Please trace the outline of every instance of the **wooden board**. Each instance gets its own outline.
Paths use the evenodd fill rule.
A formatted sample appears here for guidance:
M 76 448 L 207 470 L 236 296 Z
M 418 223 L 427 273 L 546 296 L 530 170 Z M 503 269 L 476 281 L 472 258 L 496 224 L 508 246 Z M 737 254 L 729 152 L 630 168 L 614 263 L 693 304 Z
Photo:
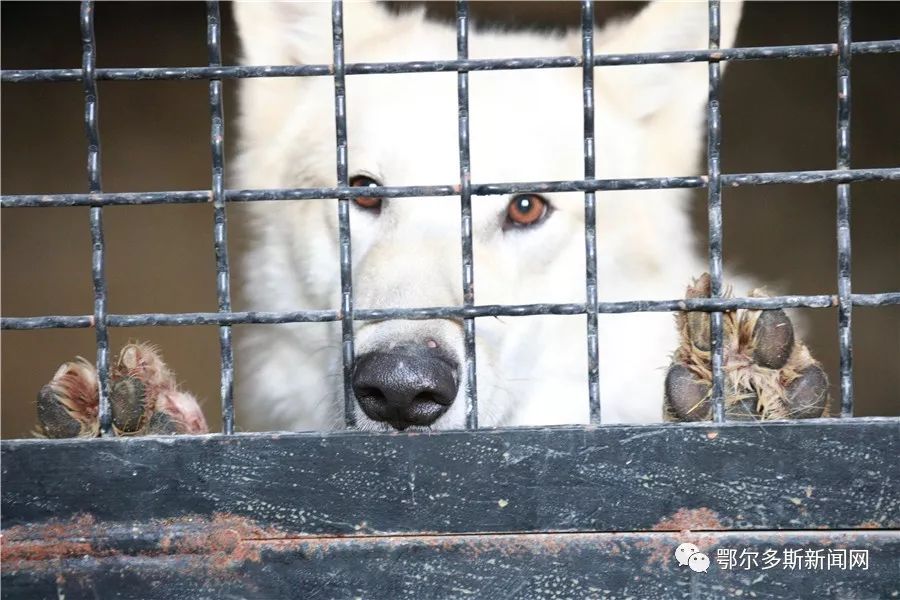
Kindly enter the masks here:
M 900 522 L 900 421 L 894 418 L 759 424 L 578 427 L 407 434 L 254 434 L 82 440 L 2 441 L 3 597 L 47 597 L 62 592 L 67 597 L 310 597 L 541 597 L 730 598 L 737 589 L 761 597 L 890 598 L 899 588 L 900 538 L 895 530 Z M 712 566 L 707 573 L 694 573 L 674 561 L 674 548 L 685 540 L 712 554 L 719 549 L 867 549 L 870 568 L 853 573 L 837 569 L 728 571 Z

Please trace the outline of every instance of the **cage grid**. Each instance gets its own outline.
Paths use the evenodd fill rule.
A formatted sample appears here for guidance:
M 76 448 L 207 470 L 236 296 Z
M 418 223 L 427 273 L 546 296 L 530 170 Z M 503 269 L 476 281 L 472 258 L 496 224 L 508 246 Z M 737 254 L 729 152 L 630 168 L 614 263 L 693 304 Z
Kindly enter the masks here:
M 35 69 L 2 71 L 2 83 L 82 81 L 84 90 L 88 193 L 0 195 L 2 208 L 90 206 L 94 314 L 69 316 L 2 317 L 1 329 L 95 328 L 101 435 L 110 435 L 108 327 L 216 325 L 219 331 L 222 434 L 234 434 L 233 361 L 231 325 L 340 321 L 345 423 L 354 426 L 355 402 L 351 382 L 354 359 L 354 320 L 455 318 L 464 323 L 465 428 L 478 429 L 475 341 L 475 319 L 488 316 L 586 315 L 589 422 L 601 424 L 597 330 L 598 314 L 652 311 L 703 311 L 711 313 L 711 347 L 713 420 L 724 423 L 722 313 L 740 308 L 760 309 L 837 307 L 840 356 L 841 416 L 853 416 L 851 307 L 900 305 L 900 291 L 860 294 L 851 292 L 850 245 L 850 184 L 854 182 L 900 180 L 900 167 L 853 169 L 850 164 L 850 67 L 852 54 L 900 53 L 900 40 L 851 42 L 851 0 L 838 0 L 838 43 L 719 49 L 720 1 L 708 0 L 708 49 L 605 55 L 594 55 L 594 1 L 581 1 L 581 55 L 530 58 L 472 59 L 468 57 L 469 14 L 467 0 L 456 1 L 456 60 L 345 64 L 342 1 L 332 1 L 332 65 L 222 65 L 219 2 L 206 2 L 208 66 L 203 67 L 97 68 L 93 1 L 84 0 L 80 12 L 83 55 L 81 69 Z M 721 116 L 719 96 L 722 61 L 786 59 L 837 56 L 837 165 L 833 170 L 731 174 L 720 172 Z M 764 298 L 722 296 L 722 192 L 725 187 L 782 184 L 835 183 L 837 188 L 838 294 L 786 295 Z M 582 70 L 584 173 L 583 180 L 481 183 L 470 181 L 468 73 L 475 70 L 578 68 Z M 683 62 L 708 62 L 707 171 L 706 175 L 619 179 L 596 179 L 594 145 L 594 68 Z M 457 71 L 459 182 L 444 185 L 349 188 L 345 77 L 351 75 L 434 72 Z M 707 188 L 708 256 L 711 287 L 710 298 L 599 302 L 596 263 L 596 191 Z M 539 193 L 562 191 L 584 192 L 585 302 L 561 304 L 477 305 L 474 292 L 475 270 L 472 246 L 472 197 L 526 192 Z M 336 165 L 336 186 L 290 189 L 235 190 L 225 188 L 223 80 L 258 77 L 306 77 L 333 76 Z M 133 193 L 102 192 L 98 80 L 184 80 L 209 79 L 211 182 L 210 190 Z M 232 311 L 226 213 L 227 203 L 337 198 L 339 229 L 341 297 L 339 309 L 278 312 Z M 459 306 L 372 309 L 354 307 L 351 258 L 350 201 L 360 197 L 459 196 L 463 304 Z M 103 208 L 109 205 L 212 203 L 214 212 L 217 312 L 108 314 L 104 261 Z
M 82 68 L 9 70 L 0 73 L 2 83 L 81 81 L 84 89 L 88 188 L 87 193 L 1 195 L 2 208 L 88 206 L 92 245 L 93 314 L 0 318 L 1 329 L 95 328 L 102 440 L 3 440 L 3 597 L 293 597 L 300 593 L 339 597 L 423 598 L 503 590 L 504 597 L 607 597 L 615 593 L 645 598 L 800 597 L 892 597 L 900 585 L 896 572 L 900 500 L 889 492 L 900 478 L 898 418 L 861 418 L 731 423 L 724 416 L 721 314 L 737 309 L 838 308 L 841 417 L 853 417 L 851 307 L 900 305 L 900 291 L 852 293 L 850 262 L 850 185 L 859 181 L 900 181 L 900 166 L 852 169 L 850 161 L 850 65 L 853 54 L 900 53 L 900 40 L 852 42 L 850 0 L 838 0 L 838 43 L 719 49 L 720 0 L 708 0 L 709 42 L 707 49 L 611 55 L 594 55 L 593 0 L 581 1 L 581 56 L 473 60 L 468 57 L 469 9 L 467 0 L 456 1 L 456 59 L 433 61 L 345 64 L 342 1 L 331 2 L 333 64 L 223 66 L 219 1 L 206 2 L 207 66 L 97 69 L 93 1 L 83 0 L 81 10 Z M 367 433 L 237 433 L 234 418 L 232 325 L 340 322 L 345 420 L 352 427 L 355 404 L 351 384 L 355 321 L 399 319 L 458 319 L 464 326 L 465 429 L 425 435 Z M 804 57 L 837 57 L 836 168 L 797 172 L 721 173 L 721 61 L 794 59 Z M 623 179 L 597 179 L 594 140 L 594 66 L 708 62 L 706 174 Z M 713 422 L 602 426 L 597 337 L 598 314 L 697 311 L 710 312 L 714 381 Z M 470 174 L 469 73 L 475 70 L 581 68 L 584 178 L 570 181 L 472 182 Z M 722 201 L 726 187 L 814 183 L 836 184 L 837 294 L 726 297 L 722 292 Z M 459 182 L 424 186 L 349 188 L 346 76 L 440 71 L 457 73 Z M 478 429 L 475 340 L 478 317 L 584 314 L 586 322 L 590 426 Z M 109 397 L 109 327 L 216 325 L 219 334 L 222 435 L 112 439 Z M 584 302 L 480 306 L 476 301 L 472 235 L 472 197 L 561 191 L 584 193 L 585 297 Z M 228 78 L 333 76 L 336 162 L 335 186 L 292 189 L 226 189 L 223 83 Z M 167 192 L 109 193 L 102 189 L 98 80 L 209 80 L 211 189 Z M 706 187 L 710 298 L 609 301 L 598 300 L 596 194 L 608 191 Z M 335 199 L 339 229 L 341 302 L 335 309 L 279 312 L 233 311 L 231 303 L 226 208 L 232 202 Z M 359 197 L 460 196 L 461 306 L 374 309 L 354 306 L 349 203 Z M 205 203 L 212 204 L 217 308 L 215 312 L 115 314 L 107 311 L 103 210 L 106 206 Z M 753 550 L 846 546 L 871 550 L 871 570 L 790 571 L 749 581 L 743 572 L 689 573 L 659 559 L 685 540 L 686 529 L 711 549 L 741 545 Z M 377 472 L 378 484 L 359 486 Z

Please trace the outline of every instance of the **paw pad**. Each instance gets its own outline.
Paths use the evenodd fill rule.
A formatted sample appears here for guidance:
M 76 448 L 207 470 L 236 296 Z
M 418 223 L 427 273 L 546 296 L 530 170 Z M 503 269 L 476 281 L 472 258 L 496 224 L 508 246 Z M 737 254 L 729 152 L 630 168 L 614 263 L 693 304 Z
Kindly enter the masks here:
M 113 430 L 119 436 L 155 434 L 205 433 L 209 430 L 197 401 L 190 393 L 178 389 L 174 375 L 168 368 L 155 348 L 147 344 L 131 343 L 123 348 L 110 372 L 110 402 Z M 99 413 L 98 377 L 95 367 L 80 356 L 76 361 L 62 365 L 51 380 L 38 394 L 37 405 L 39 429 L 38 434 L 48 438 L 95 437 L 99 434 Z
M 796 338 L 793 324 L 783 310 L 740 310 L 723 313 L 723 346 L 725 381 L 725 407 L 727 420 L 743 420 L 822 417 L 826 415 L 829 401 L 827 376 L 802 341 Z M 668 420 L 689 421 L 710 420 L 712 411 L 710 397 L 712 376 L 710 362 L 710 316 L 704 312 L 689 312 L 676 315 L 681 341 L 666 377 L 665 388 L 665 415 Z M 690 298 L 709 297 L 709 276 L 705 274 L 688 286 L 686 297 Z M 758 297 L 765 296 L 761 291 L 755 290 L 749 295 Z

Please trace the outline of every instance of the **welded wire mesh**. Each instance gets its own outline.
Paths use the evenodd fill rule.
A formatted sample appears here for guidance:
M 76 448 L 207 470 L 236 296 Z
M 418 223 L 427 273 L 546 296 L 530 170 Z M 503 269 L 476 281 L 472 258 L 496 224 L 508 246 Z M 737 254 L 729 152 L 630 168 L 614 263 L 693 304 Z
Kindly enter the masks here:
M 102 434 L 110 433 L 108 327 L 218 325 L 221 357 L 221 404 L 224 434 L 234 432 L 232 324 L 341 322 L 345 423 L 353 426 L 355 405 L 352 382 L 355 320 L 452 318 L 463 320 L 466 428 L 478 428 L 475 340 L 477 319 L 490 316 L 585 315 L 588 365 L 588 400 L 591 423 L 601 423 L 597 314 L 660 311 L 710 311 L 713 420 L 725 421 L 722 334 L 722 312 L 743 308 L 838 307 L 839 323 L 841 415 L 853 416 L 852 307 L 900 304 L 900 291 L 853 295 L 850 262 L 850 183 L 865 181 L 900 180 L 900 168 L 850 168 L 850 102 L 851 56 L 865 54 L 900 53 L 900 40 L 852 42 L 850 0 L 838 2 L 838 43 L 719 49 L 720 0 L 708 1 L 709 48 L 613 55 L 594 55 L 594 3 L 583 0 L 581 14 L 582 55 L 530 58 L 472 59 L 468 57 L 469 13 L 467 0 L 456 1 L 457 56 L 456 60 L 345 64 L 342 2 L 335 0 L 332 5 L 333 63 L 318 65 L 222 66 L 219 2 L 206 2 L 208 66 L 97 69 L 93 2 L 83 1 L 80 14 L 83 52 L 81 69 L 6 70 L 0 76 L 3 83 L 82 81 L 84 90 L 88 193 L 2 195 L 2 208 L 90 206 L 94 314 L 70 316 L 3 317 L 2 329 L 95 328 L 99 385 L 99 415 Z M 837 56 L 837 164 L 834 170 L 732 174 L 721 172 L 721 110 L 719 99 L 722 61 L 790 59 Z M 582 72 L 584 127 L 584 179 L 571 181 L 471 182 L 468 75 L 472 71 L 579 67 Z M 706 175 L 597 180 L 594 150 L 594 68 L 707 61 L 709 88 L 707 108 L 707 171 Z M 726 188 L 755 185 L 834 183 L 837 189 L 838 294 L 723 298 L 722 203 Z M 345 80 L 348 75 L 457 71 L 459 181 L 443 185 L 353 188 L 348 183 L 348 141 Z M 706 187 L 708 194 L 710 298 L 605 302 L 598 300 L 596 194 L 607 191 Z M 233 190 L 225 189 L 223 80 L 244 78 L 333 76 L 337 169 L 335 186 L 293 189 Z M 337 198 L 340 252 L 341 305 L 337 309 L 278 312 L 234 312 L 231 307 L 226 210 L 227 203 Z M 585 302 L 563 304 L 477 305 L 475 295 L 475 266 L 472 245 L 472 197 L 477 196 L 562 192 L 584 192 Z M 127 193 L 102 192 L 98 81 L 197 80 L 209 80 L 211 181 L 210 190 Z M 460 196 L 463 306 L 374 309 L 354 306 L 351 254 L 350 201 L 362 197 Z M 218 312 L 108 314 L 102 208 L 111 205 L 211 203 L 214 208 L 214 250 Z

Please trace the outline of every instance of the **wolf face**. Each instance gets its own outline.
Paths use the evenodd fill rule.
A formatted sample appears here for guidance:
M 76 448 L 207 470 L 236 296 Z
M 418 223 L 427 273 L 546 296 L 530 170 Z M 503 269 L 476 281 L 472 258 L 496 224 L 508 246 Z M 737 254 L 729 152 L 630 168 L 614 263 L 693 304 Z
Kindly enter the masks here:
M 471 174 L 476 183 L 583 179 L 583 119 L 580 69 L 543 69 L 470 73 Z M 352 184 L 396 186 L 450 184 L 459 182 L 456 73 L 347 76 L 348 162 Z M 703 139 L 707 77 L 706 63 L 595 68 L 597 178 L 696 175 Z M 476 305 L 585 301 L 583 193 L 475 197 L 472 201 Z M 362 199 L 351 206 L 354 303 L 357 308 L 452 306 L 462 305 L 459 197 Z M 585 317 L 543 316 L 477 319 L 479 421 L 482 426 L 587 423 Z M 359 426 L 370 429 L 463 426 L 462 323 L 456 320 L 357 322 L 354 385 Z M 339 323 L 254 326 L 241 333 L 237 360 L 241 423 L 251 429 L 322 429 L 342 426 L 342 402 Z M 240 95 L 240 147 L 234 185 L 241 188 L 294 188 L 337 184 L 332 77 L 242 79 Z M 341 306 L 337 209 L 335 200 L 251 203 L 238 216 L 250 229 L 243 261 L 244 308 L 252 310 L 332 309 Z M 694 255 L 683 190 L 597 193 L 599 295 L 602 300 L 675 298 L 702 264 Z M 652 422 L 662 420 L 663 376 L 677 338 L 670 314 L 601 315 L 599 328 L 601 393 L 604 422 Z M 329 3 L 235 3 L 245 65 L 326 64 L 333 62 Z M 455 30 L 426 20 L 421 12 L 393 15 L 375 4 L 348 3 L 344 8 L 345 62 L 418 61 L 456 58 Z M 705 48 L 708 44 L 706 3 L 656 2 L 629 21 L 595 32 L 597 54 Z M 580 35 L 475 31 L 470 32 L 470 58 L 580 55 Z M 722 7 L 722 47 L 731 46 L 739 18 L 740 4 Z

